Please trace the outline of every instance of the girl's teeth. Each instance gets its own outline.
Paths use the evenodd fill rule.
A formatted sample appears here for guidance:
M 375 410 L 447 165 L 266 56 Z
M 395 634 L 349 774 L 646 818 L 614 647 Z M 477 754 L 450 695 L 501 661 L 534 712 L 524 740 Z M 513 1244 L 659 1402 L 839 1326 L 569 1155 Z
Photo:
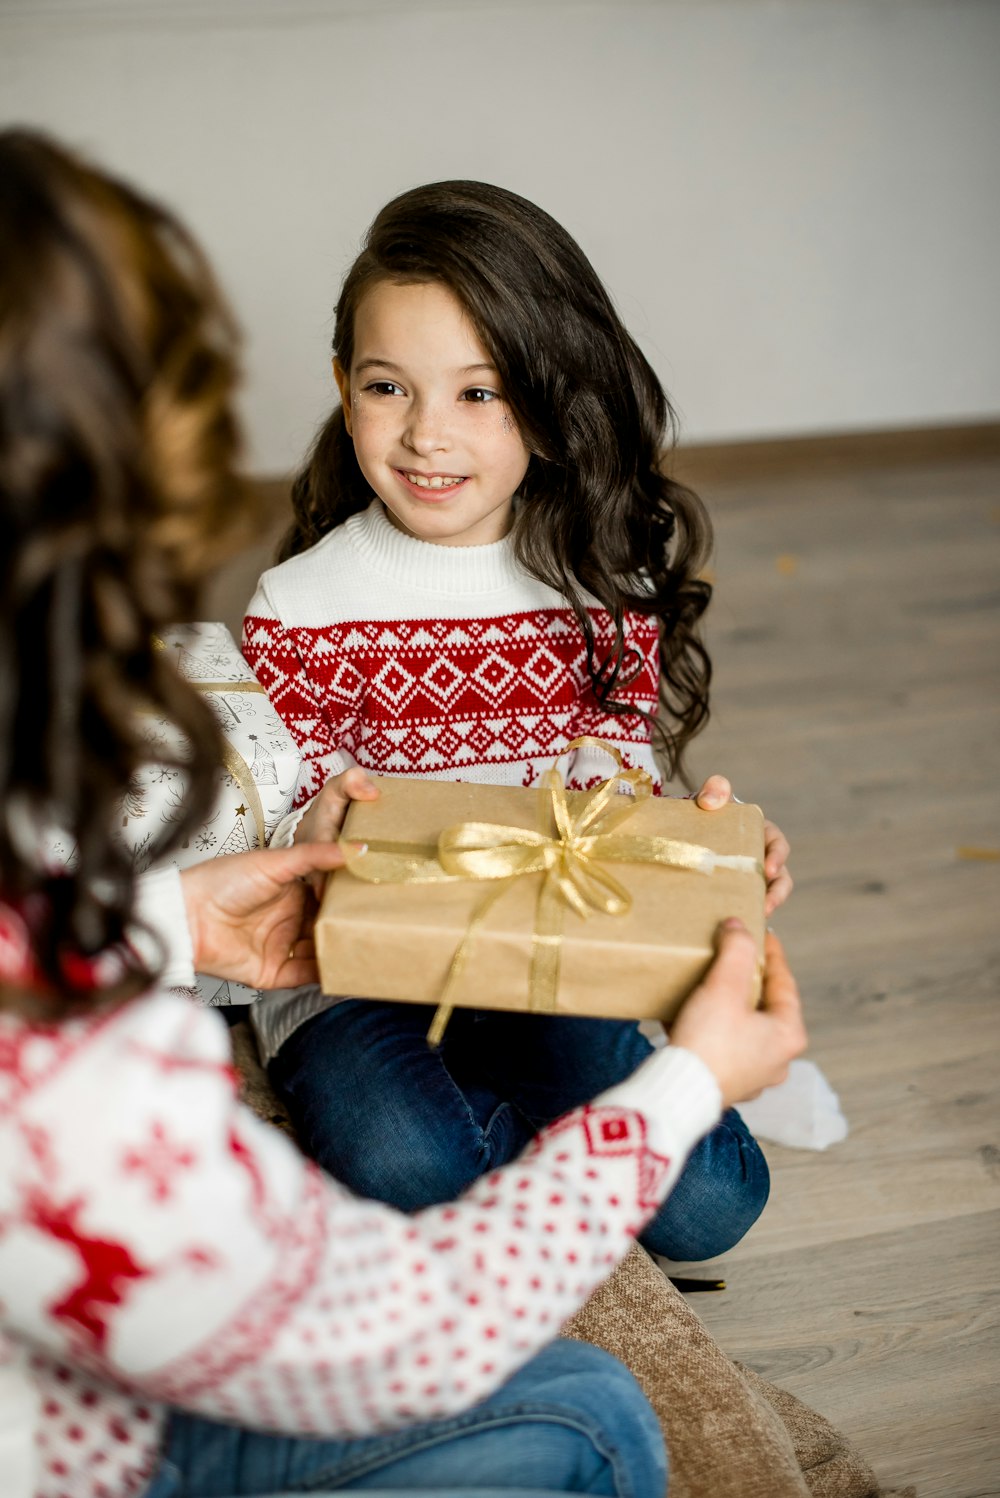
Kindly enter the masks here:
M 462 478 L 444 478 L 439 476 L 427 477 L 413 473 L 406 473 L 407 480 L 418 487 L 436 489 L 454 486 L 462 482 Z

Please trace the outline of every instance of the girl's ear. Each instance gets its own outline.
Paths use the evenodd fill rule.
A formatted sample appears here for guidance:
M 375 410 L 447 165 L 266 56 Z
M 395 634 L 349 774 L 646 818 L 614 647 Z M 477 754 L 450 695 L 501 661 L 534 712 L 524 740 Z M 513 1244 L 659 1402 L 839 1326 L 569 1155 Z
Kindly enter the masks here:
M 352 416 L 350 378 L 349 372 L 345 370 L 339 359 L 334 358 L 332 366 L 335 380 L 337 384 L 341 399 L 344 415 L 345 430 L 351 435 Z

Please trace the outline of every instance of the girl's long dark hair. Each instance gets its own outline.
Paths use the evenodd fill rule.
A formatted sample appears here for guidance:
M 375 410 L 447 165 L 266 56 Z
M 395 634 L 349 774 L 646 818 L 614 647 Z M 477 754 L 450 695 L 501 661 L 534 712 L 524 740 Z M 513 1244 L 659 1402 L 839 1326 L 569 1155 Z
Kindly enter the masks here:
M 100 999 L 127 996 L 149 979 L 137 961 L 103 987 L 86 960 L 123 941 L 135 901 L 132 859 L 111 833 L 120 798 L 138 767 L 152 758 L 184 767 L 188 789 L 183 814 L 162 833 L 154 856 L 162 856 L 192 833 L 210 810 L 220 735 L 210 711 L 157 647 L 157 629 L 194 614 L 199 576 L 229 546 L 242 499 L 232 472 L 238 443 L 230 403 L 236 375 L 234 329 L 203 259 L 187 233 L 166 211 L 34 133 L 0 132 L 0 901 L 28 913 L 35 960 L 52 1017 Z M 179 731 L 175 753 L 150 750 L 141 719 L 152 711 Z M 78 858 L 68 872 L 55 869 L 40 850 L 51 832 L 73 840 Z
M 588 668 L 598 700 L 608 713 L 631 714 L 637 709 L 615 695 L 633 672 L 622 627 L 626 610 L 655 615 L 659 622 L 662 708 L 657 735 L 671 774 L 681 771 L 684 746 L 707 720 L 710 663 L 696 626 L 712 595 L 709 583 L 699 576 L 711 547 L 711 523 L 698 497 L 665 475 L 662 461 L 675 433 L 675 415 L 653 370 L 623 325 L 601 281 L 573 238 L 536 205 L 504 189 L 478 182 L 454 181 L 419 187 L 396 198 L 378 214 L 346 279 L 337 305 L 333 349 L 344 368 L 351 369 L 356 312 L 365 293 L 379 281 L 440 282 L 457 296 L 499 372 L 503 391 L 531 456 L 512 530 L 517 556 L 530 574 L 559 591 L 571 603 L 586 640 Z M 320 431 L 293 489 L 294 523 L 280 545 L 279 561 L 302 551 L 371 501 L 339 406 Z M 611 655 L 598 661 L 593 626 L 582 595 L 584 588 L 607 609 L 616 627 Z

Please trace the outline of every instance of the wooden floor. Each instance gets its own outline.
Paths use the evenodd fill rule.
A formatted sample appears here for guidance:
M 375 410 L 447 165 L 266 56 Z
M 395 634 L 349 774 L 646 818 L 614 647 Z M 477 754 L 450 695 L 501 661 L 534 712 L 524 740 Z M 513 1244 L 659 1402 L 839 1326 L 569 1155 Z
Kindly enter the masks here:
M 725 1349 L 806 1400 L 854 1438 L 888 1486 L 914 1481 L 920 1498 L 983 1498 L 1000 1493 L 1000 1002 L 1000 463 L 979 461 L 705 487 L 718 529 L 717 592 L 710 635 L 717 670 L 714 721 L 694 752 L 695 770 L 727 772 L 744 799 L 758 800 L 791 837 L 797 889 L 775 923 L 790 952 L 807 1002 L 812 1057 L 828 1074 L 850 1122 L 850 1138 L 822 1155 L 766 1146 L 774 1177 L 772 1201 L 748 1239 L 722 1261 L 729 1289 L 692 1301 Z
M 827 475 L 707 484 L 703 490 L 718 524 L 717 591 L 710 632 L 717 673 L 713 722 L 694 750 L 696 771 L 724 770 L 745 799 L 757 799 L 791 836 L 797 890 L 777 921 L 806 994 L 814 1057 L 838 1091 L 852 1129 L 847 1141 L 820 1155 L 766 1147 L 774 1175 L 772 1202 L 748 1240 L 723 1261 L 728 1290 L 692 1301 L 726 1349 L 826 1414 L 858 1443 L 887 1486 L 916 1482 L 920 1498 L 979 1498 L 1000 1494 L 1000 1002 L 1000 461 L 849 470 L 840 462 Z M 235 627 L 274 541 L 267 537 L 217 583 L 207 617 L 225 618 Z

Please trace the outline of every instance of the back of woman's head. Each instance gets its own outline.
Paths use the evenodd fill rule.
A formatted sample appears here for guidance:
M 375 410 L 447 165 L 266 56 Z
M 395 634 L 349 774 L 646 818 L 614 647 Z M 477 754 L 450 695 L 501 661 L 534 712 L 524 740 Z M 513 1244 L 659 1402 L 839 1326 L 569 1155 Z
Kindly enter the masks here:
M 572 236 L 538 206 L 505 189 L 479 182 L 455 181 L 420 186 L 397 197 L 378 213 L 342 288 L 336 311 L 333 352 L 349 371 L 357 310 L 367 292 L 381 281 L 442 283 L 455 293 L 497 369 L 504 395 L 530 456 L 512 532 L 519 557 L 532 574 L 562 592 L 573 606 L 587 641 L 588 663 L 597 696 L 610 712 L 627 711 L 614 695 L 630 670 L 621 622 L 627 607 L 658 615 L 661 622 L 662 741 L 671 769 L 677 768 L 685 743 L 707 718 L 709 663 L 694 629 L 711 595 L 698 574 L 711 546 L 711 526 L 698 499 L 663 474 L 664 449 L 674 440 L 674 415 L 657 376 L 624 326 L 600 278 Z M 295 520 L 278 553 L 281 560 L 300 551 L 371 501 L 339 407 L 319 433 L 306 466 L 293 485 Z M 580 589 L 587 589 L 611 613 L 619 637 L 609 660 L 595 660 L 593 629 Z
M 180 730 L 179 763 L 191 761 L 190 792 L 182 822 L 171 827 L 159 852 L 186 837 L 208 809 L 217 735 L 210 713 L 156 649 L 156 629 L 192 614 L 199 574 L 222 550 L 239 506 L 233 470 L 237 439 L 230 404 L 235 377 L 235 333 L 203 259 L 181 226 L 161 208 L 33 132 L 0 132 L 0 885 L 0 900 L 32 911 L 37 962 L 54 998 L 73 998 L 75 958 L 97 953 L 120 939 L 131 909 L 134 883 L 129 856 L 110 835 L 117 801 L 138 766 L 150 757 L 140 715 L 154 710 Z M 47 865 L 38 847 L 45 831 L 70 837 L 79 851 L 74 871 L 62 874 Z

